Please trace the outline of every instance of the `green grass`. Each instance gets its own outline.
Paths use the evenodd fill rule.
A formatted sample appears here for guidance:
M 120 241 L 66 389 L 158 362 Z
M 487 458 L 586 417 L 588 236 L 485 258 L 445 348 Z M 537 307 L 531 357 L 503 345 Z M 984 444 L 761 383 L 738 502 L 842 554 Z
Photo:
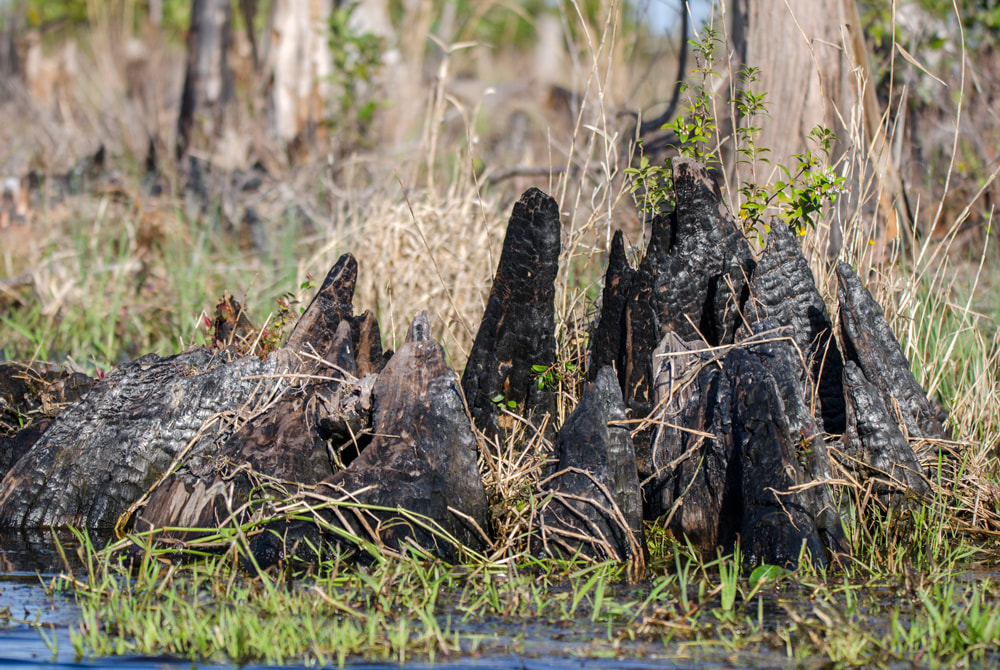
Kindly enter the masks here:
M 858 560 L 835 572 L 760 570 L 742 577 L 731 556 L 706 562 L 696 553 L 666 537 L 657 544 L 670 555 L 653 555 L 657 568 L 639 584 L 627 584 L 623 566 L 607 563 L 585 564 L 528 558 L 454 565 L 413 558 L 377 557 L 367 568 L 351 568 L 334 556 L 300 573 L 287 568 L 252 577 L 240 568 L 241 540 L 233 535 L 227 552 L 194 561 L 139 543 L 140 551 L 126 552 L 127 541 L 99 553 L 83 537 L 81 546 L 82 574 L 55 581 L 52 588 L 75 593 L 83 613 L 70 634 L 77 657 L 129 654 L 168 654 L 199 661 L 342 664 L 350 657 L 371 660 L 443 659 L 455 654 L 536 652 L 543 648 L 592 657 L 630 656 L 640 649 L 651 658 L 754 657 L 868 666 L 918 659 L 934 668 L 996 661 L 1000 634 L 1000 586 L 976 573 L 976 565 L 957 553 L 930 572 L 873 570 Z

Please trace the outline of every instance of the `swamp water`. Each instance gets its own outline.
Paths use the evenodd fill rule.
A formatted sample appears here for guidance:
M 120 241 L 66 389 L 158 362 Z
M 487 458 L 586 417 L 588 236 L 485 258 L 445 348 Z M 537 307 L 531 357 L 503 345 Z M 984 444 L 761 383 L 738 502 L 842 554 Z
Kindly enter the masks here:
M 820 657 L 790 657 L 777 648 L 759 645 L 741 649 L 720 642 L 703 645 L 663 640 L 655 635 L 609 642 L 609 624 L 591 621 L 586 617 L 556 621 L 491 617 L 475 620 L 454 610 L 438 613 L 439 623 L 446 618 L 452 634 L 476 640 L 475 645 L 450 656 L 437 654 L 432 661 L 418 657 L 403 662 L 406 668 L 567 670 L 573 668 L 631 670 L 650 670 L 664 668 L 740 668 L 829 667 L 829 659 Z M 130 655 L 77 658 L 70 630 L 80 619 L 81 611 L 72 594 L 53 592 L 47 587 L 66 566 L 52 539 L 43 535 L 0 532 L 0 668 L 87 668 L 123 670 L 235 667 L 180 658 Z M 790 615 L 771 601 L 759 608 L 764 621 L 788 625 Z M 348 658 L 345 668 L 389 670 L 400 667 L 399 661 L 367 661 Z M 889 629 L 890 623 L 885 614 L 873 614 L 867 626 Z M 649 585 L 642 585 L 608 595 L 633 599 Z M 59 537 L 69 558 L 74 556 L 72 535 Z M 888 667 L 925 667 L 919 662 L 888 663 Z M 271 666 L 251 664 L 242 668 L 304 667 L 300 665 Z M 795 609 L 808 610 L 809 604 L 801 601 Z M 615 622 L 614 629 L 625 628 L 628 622 Z M 988 654 L 988 661 L 999 661 L 1000 655 Z M 974 581 L 982 576 L 969 574 L 966 579 Z M 894 593 L 886 592 L 885 599 L 893 599 Z

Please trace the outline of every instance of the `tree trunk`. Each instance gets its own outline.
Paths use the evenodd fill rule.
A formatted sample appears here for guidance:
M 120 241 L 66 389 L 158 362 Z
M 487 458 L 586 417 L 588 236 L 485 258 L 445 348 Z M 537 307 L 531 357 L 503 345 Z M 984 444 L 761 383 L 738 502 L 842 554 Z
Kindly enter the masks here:
M 877 198 L 880 228 L 869 233 L 877 242 L 871 256 L 876 259 L 883 255 L 886 243 L 896 237 L 897 217 L 909 218 L 900 177 L 890 157 L 880 107 L 873 87 L 866 44 L 855 0 L 732 0 L 733 50 L 742 63 L 759 69 L 759 81 L 752 85 L 755 92 L 767 92 L 769 118 L 763 121 L 756 146 L 771 149 L 766 156 L 770 164 L 759 162 L 754 166 L 754 183 L 761 184 L 784 178 L 776 166 L 796 167 L 795 155 L 818 148 L 808 137 L 814 127 L 823 126 L 834 131 L 837 141 L 828 164 L 847 157 L 849 196 L 838 201 L 834 215 L 826 217 L 830 228 L 824 232 L 826 252 L 834 255 L 843 243 L 840 225 L 865 199 Z M 871 186 L 862 183 L 874 174 L 882 190 L 873 194 Z M 858 169 L 864 160 L 870 163 L 864 170 Z
M 229 63 L 228 54 L 232 44 L 231 3 L 227 0 L 193 0 L 190 29 L 187 38 L 187 65 L 177 129 L 176 154 L 179 161 L 187 157 L 194 148 L 211 149 L 214 141 L 222 135 L 226 118 L 226 109 L 234 96 L 234 75 Z
M 325 115 L 331 92 L 332 58 L 328 37 L 328 28 L 333 6 L 332 0 L 274 0 L 271 5 L 264 57 L 269 75 L 272 128 L 276 136 L 288 144 L 301 139 L 314 132 Z
M 23 13 L 18 3 L 11 2 L 0 4 L 0 81 L 6 88 L 8 80 L 20 75 L 20 61 L 17 48 L 17 42 L 20 32 L 23 27 Z

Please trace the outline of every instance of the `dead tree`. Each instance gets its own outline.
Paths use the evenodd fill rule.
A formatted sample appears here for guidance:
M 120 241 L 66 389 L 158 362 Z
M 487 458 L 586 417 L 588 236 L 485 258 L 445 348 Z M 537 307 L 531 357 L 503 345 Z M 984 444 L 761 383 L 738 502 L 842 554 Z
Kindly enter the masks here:
M 180 163 L 195 148 L 210 149 L 221 135 L 227 121 L 227 107 L 234 98 L 234 74 L 229 64 L 229 53 L 233 39 L 232 33 L 231 4 L 228 0 L 193 0 L 191 11 L 191 22 L 187 37 L 187 62 L 177 126 L 176 157 Z

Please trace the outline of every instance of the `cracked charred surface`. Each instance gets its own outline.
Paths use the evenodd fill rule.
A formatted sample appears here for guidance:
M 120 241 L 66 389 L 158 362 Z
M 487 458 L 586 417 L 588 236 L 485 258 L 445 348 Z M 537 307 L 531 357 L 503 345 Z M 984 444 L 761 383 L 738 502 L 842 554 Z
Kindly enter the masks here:
M 426 313 L 419 314 L 412 325 L 406 342 L 395 354 L 378 377 L 373 390 L 373 427 L 375 436 L 367 448 L 345 470 L 335 473 L 318 487 L 319 492 L 331 498 L 355 502 L 364 505 L 411 511 L 434 523 L 464 546 L 479 550 L 486 542 L 476 527 L 487 529 L 487 501 L 478 468 L 475 438 L 455 376 L 446 363 L 442 347 L 430 337 Z M 359 537 L 400 550 L 408 543 L 414 543 L 449 561 L 459 558 L 456 545 L 391 511 L 355 508 L 343 508 L 321 512 L 333 526 L 345 527 Z M 251 547 L 262 566 L 306 548 L 292 545 L 304 536 L 319 541 L 312 524 L 293 524 L 289 527 L 274 527 L 257 537 Z
M 943 412 L 934 408 L 926 393 L 911 372 L 909 362 L 884 316 L 883 308 L 876 302 L 849 265 L 842 262 L 837 265 L 838 291 L 842 336 L 845 358 L 855 363 L 868 381 L 878 389 L 887 410 L 898 408 L 907 437 L 934 440 L 949 439 L 942 425 Z M 917 455 L 921 457 L 933 455 L 926 445 Z
M 674 332 L 684 341 L 701 340 L 712 346 L 733 343 L 740 320 L 740 310 L 747 296 L 747 284 L 754 267 L 751 251 L 740 228 L 726 208 L 720 191 L 705 168 L 691 159 L 677 157 L 672 160 L 676 206 L 670 215 L 657 215 L 652 221 L 650 238 L 645 254 L 633 276 L 619 258 L 609 264 L 608 282 L 615 283 L 611 270 L 631 279 L 618 338 L 608 335 L 618 318 L 620 299 L 614 295 L 600 321 L 604 328 L 591 351 L 592 359 L 599 362 L 615 360 L 626 404 L 635 420 L 648 416 L 654 405 L 653 375 L 654 369 L 653 352 L 667 332 Z M 650 453 L 653 431 L 645 430 L 635 435 L 635 446 L 640 465 L 640 479 L 645 480 L 653 473 L 643 467 L 652 461 Z
M 605 366 L 613 366 L 618 375 L 624 370 L 623 361 L 623 335 L 625 331 L 626 304 L 636 272 L 629 265 L 624 246 L 624 236 L 622 230 L 617 230 L 614 235 L 608 255 L 608 263 L 602 295 L 600 316 L 591 338 L 589 357 L 588 378 L 594 380 L 601 369 Z M 619 377 L 620 386 L 624 387 L 624 376 Z
M 297 325 L 285 349 L 297 362 L 287 385 L 219 446 L 190 452 L 182 465 L 152 489 L 136 524 L 137 529 L 169 528 L 215 528 L 227 520 L 232 511 L 245 503 L 255 487 L 261 495 L 286 496 L 304 486 L 315 484 L 337 470 L 333 456 L 337 454 L 341 462 L 354 457 L 363 447 L 363 438 L 370 424 L 370 404 L 364 386 L 370 393 L 370 382 L 363 386 L 357 379 L 359 344 L 361 349 L 360 364 L 371 371 L 382 359 L 378 324 L 369 312 L 354 318 L 352 299 L 358 268 L 352 256 L 346 254 L 338 260 Z M 347 433 L 350 446 L 345 455 L 336 450 L 349 445 L 329 443 Z
M 555 286 L 560 250 L 561 226 L 557 202 L 541 191 L 533 187 L 525 192 L 513 208 L 488 302 L 462 378 L 462 386 L 475 424 L 490 438 L 498 434 L 497 408 L 493 400 L 498 394 L 506 402 L 514 402 L 523 407 L 523 414 L 541 422 L 545 416 L 555 417 L 555 394 L 550 388 L 538 388 L 531 367 L 538 365 L 549 367 L 555 363 Z
M 579 403 L 563 424 L 555 440 L 555 454 L 558 459 L 557 472 L 541 483 L 541 494 L 547 497 L 538 519 L 536 547 L 555 556 L 569 558 L 579 554 L 601 560 L 628 560 L 634 557 L 641 558 L 645 548 L 641 496 L 632 441 L 625 421 L 625 409 L 617 379 L 611 367 L 603 367 L 594 382 L 587 384 Z
M 812 501 L 796 488 L 813 482 L 807 480 L 798 461 L 802 449 L 809 447 L 800 442 L 800 436 L 793 434 L 775 375 L 750 350 L 734 349 L 725 358 L 724 367 L 733 391 L 732 437 L 734 454 L 739 454 L 742 477 L 742 521 L 740 535 L 741 547 L 747 563 L 796 566 L 804 544 L 815 565 L 824 566 L 827 562 L 827 550 L 817 530 L 815 510 L 809 508 Z
M 745 343 L 746 350 L 758 360 L 768 375 L 773 378 L 779 394 L 781 414 L 775 416 L 782 435 L 786 434 L 796 470 L 797 484 L 803 486 L 794 498 L 812 517 L 823 545 L 831 556 L 851 553 L 829 482 L 834 481 L 832 460 L 810 404 L 813 387 L 811 378 L 804 367 L 800 350 L 787 339 L 776 339 L 770 334 L 788 331 L 779 327 L 774 319 L 766 319 L 751 325 L 752 339 Z
M 668 527 L 710 556 L 719 546 L 731 549 L 738 536 L 748 563 L 796 564 L 804 542 L 814 562 L 825 564 L 830 556 L 849 552 L 828 482 L 832 479 L 830 460 L 802 392 L 806 374 L 790 343 L 780 340 L 746 341 L 720 359 L 697 348 L 699 343 L 687 342 L 668 332 L 657 351 L 657 434 L 653 449 L 652 478 L 646 483 L 647 517 L 667 515 Z M 773 321 L 756 324 L 761 333 L 774 328 Z
M 817 398 L 823 429 L 828 433 L 841 435 L 845 428 L 845 407 L 841 381 L 843 360 L 825 304 L 816 286 L 812 272 L 797 240 L 786 224 L 776 220 L 772 222 L 766 246 L 751 278 L 750 299 L 744 309 L 751 321 L 769 318 L 788 329 L 781 331 L 792 338 L 806 361 L 811 378 L 816 385 Z
M 710 353 L 698 350 L 700 343 L 686 342 L 672 332 L 667 332 L 653 357 L 657 363 L 655 386 L 658 410 L 654 416 L 659 422 L 646 469 L 651 473 L 645 484 L 646 519 L 655 519 L 669 513 L 668 526 L 678 536 L 686 536 L 694 545 L 708 552 L 731 541 L 738 531 L 741 511 L 739 461 L 733 458 L 732 442 L 729 438 L 731 417 L 731 391 L 728 378 L 723 374 L 720 362 Z
M 908 493 L 929 500 L 931 490 L 922 468 L 899 425 L 886 406 L 882 391 L 867 379 L 861 368 L 849 360 L 844 369 L 844 392 L 847 399 L 847 430 L 844 437 L 844 450 L 848 460 L 845 466 L 856 474 L 862 484 L 872 481 L 873 490 L 883 503 L 889 505 L 895 504 L 906 498 Z
M 165 359 L 151 354 L 116 368 L 92 388 L 82 400 L 64 410 L 38 440 L 0 482 L 0 527 L 76 526 L 82 528 L 110 528 L 132 503 L 139 499 L 182 452 L 203 447 L 224 437 L 228 427 L 221 419 L 261 394 L 261 389 L 281 383 L 263 379 L 281 369 L 280 357 L 227 360 L 226 352 L 197 348 Z
M 17 362 L 0 363 L 0 479 L 31 447 L 66 406 L 79 400 L 96 381 L 84 374 Z

